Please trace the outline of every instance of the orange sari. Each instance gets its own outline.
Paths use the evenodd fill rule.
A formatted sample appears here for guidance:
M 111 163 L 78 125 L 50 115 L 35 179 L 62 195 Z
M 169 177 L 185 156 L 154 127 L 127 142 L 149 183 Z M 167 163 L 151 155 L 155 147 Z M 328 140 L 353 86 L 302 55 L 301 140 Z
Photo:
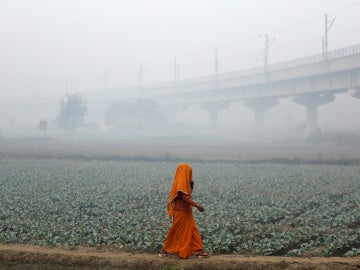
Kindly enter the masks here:
M 192 181 L 192 167 L 188 164 L 179 164 L 176 172 L 172 189 L 168 201 L 168 214 L 170 218 L 173 218 L 173 222 L 168 232 L 163 248 L 168 253 L 176 254 L 181 258 L 186 258 L 203 250 L 202 240 L 193 217 L 192 206 L 198 206 L 198 204 L 191 200 L 191 196 L 192 190 L 189 182 Z

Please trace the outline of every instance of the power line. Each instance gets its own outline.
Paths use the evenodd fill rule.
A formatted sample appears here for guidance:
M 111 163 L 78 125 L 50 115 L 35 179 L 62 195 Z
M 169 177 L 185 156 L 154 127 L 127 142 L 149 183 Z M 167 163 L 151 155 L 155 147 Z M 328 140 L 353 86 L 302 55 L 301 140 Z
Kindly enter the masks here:
M 347 11 L 345 10 L 351 9 L 356 6 L 360 6 L 360 1 L 355 1 L 357 2 L 354 2 L 351 4 L 347 6 L 341 7 L 343 8 L 335 9 L 328 12 L 330 13 L 336 12 L 340 12 Z
M 318 21 L 319 22 L 324 19 L 323 18 L 323 14 L 318 16 L 312 17 L 289 25 L 269 33 L 267 33 L 273 36 L 274 36 L 284 32 L 288 32 L 292 29 L 301 27 Z M 338 13 L 346 11 L 353 8 L 353 7 L 360 6 L 360 1 L 356 1 L 349 5 L 344 6 L 341 8 L 334 9 L 328 12 L 329 14 L 330 12 L 333 17 L 337 14 L 332 14 L 337 12 L 339 12 Z M 249 38 L 237 41 L 236 43 L 242 43 L 252 41 L 256 39 L 260 38 L 264 36 L 264 34 L 257 34 L 257 35 L 250 37 Z M 231 47 L 229 46 L 222 46 L 222 48 Z
M 230 47 L 234 48 L 238 48 L 240 44 L 243 46 L 243 43 L 250 43 L 261 38 L 266 37 L 265 51 L 263 56 L 264 66 L 268 65 L 268 50 L 271 44 L 275 38 L 274 36 L 285 32 L 291 32 L 293 29 L 298 28 L 318 22 L 320 28 L 320 23 L 324 15 L 320 15 L 301 20 L 276 30 L 275 30 L 269 34 L 273 37 L 271 41 L 268 38 L 268 34 L 257 34 L 253 36 L 233 42 L 231 42 L 231 46 L 227 45 L 220 46 L 216 46 L 215 53 L 215 77 L 218 73 L 218 60 L 217 49 L 225 49 Z M 340 13 L 345 12 L 355 7 L 360 6 L 360 1 L 358 0 L 348 5 L 328 11 L 333 17 L 336 13 Z M 325 17 L 326 23 L 326 28 L 323 43 L 323 51 L 327 51 L 327 34 L 331 27 L 335 19 L 328 21 Z M 288 43 L 288 46 L 293 46 L 306 43 L 307 42 L 321 39 L 321 36 L 316 35 L 316 37 L 303 39 L 292 43 Z M 174 81 L 176 86 L 179 77 L 177 71 L 177 60 L 178 59 L 174 58 Z M 209 50 L 212 46 L 210 45 L 206 48 L 191 50 L 192 55 L 196 53 L 196 50 L 200 51 L 204 54 L 204 50 Z M 140 74 L 141 79 L 139 79 L 140 83 L 139 84 L 142 89 L 142 68 Z

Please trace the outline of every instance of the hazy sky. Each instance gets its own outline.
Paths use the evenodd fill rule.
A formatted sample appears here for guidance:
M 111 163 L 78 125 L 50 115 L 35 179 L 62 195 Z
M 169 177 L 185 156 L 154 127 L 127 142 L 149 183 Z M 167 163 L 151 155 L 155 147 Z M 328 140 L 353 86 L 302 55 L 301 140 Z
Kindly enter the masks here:
M 143 79 L 145 83 L 173 80 L 174 58 L 176 56 L 181 79 L 214 74 L 214 52 L 217 47 L 220 64 L 220 72 L 234 71 L 262 65 L 266 32 L 273 41 L 269 53 L 269 62 L 272 63 L 321 52 L 321 44 L 324 31 L 324 14 L 327 13 L 329 20 L 336 18 L 329 32 L 329 50 L 340 48 L 360 43 L 360 0 L 162 0 L 0 0 L 0 97 L 13 94 L 54 93 L 58 94 L 72 90 L 78 90 L 84 92 L 103 87 L 105 74 L 108 88 L 138 84 L 138 73 L 142 64 L 144 68 Z

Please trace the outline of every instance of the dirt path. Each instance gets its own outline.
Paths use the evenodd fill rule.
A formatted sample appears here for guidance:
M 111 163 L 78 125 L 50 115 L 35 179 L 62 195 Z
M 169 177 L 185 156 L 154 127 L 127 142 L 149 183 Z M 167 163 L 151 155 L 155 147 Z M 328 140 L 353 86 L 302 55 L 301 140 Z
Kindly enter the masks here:
M 88 248 L 77 248 L 72 250 L 63 248 L 49 248 L 26 245 L 16 245 L 0 244 L 0 269 L 25 269 L 29 270 L 34 269 L 122 269 L 152 270 L 199 269 L 239 269 L 256 270 L 265 269 L 269 270 L 280 269 L 321 269 L 325 270 L 350 269 L 360 269 L 360 257 L 352 258 L 340 258 L 336 257 L 330 258 L 315 257 L 307 258 L 273 257 L 255 256 L 229 255 L 214 255 L 206 259 L 198 259 L 194 257 L 185 260 L 174 257 L 165 259 L 157 257 L 157 254 L 141 253 L 130 253 L 117 250 L 103 250 Z

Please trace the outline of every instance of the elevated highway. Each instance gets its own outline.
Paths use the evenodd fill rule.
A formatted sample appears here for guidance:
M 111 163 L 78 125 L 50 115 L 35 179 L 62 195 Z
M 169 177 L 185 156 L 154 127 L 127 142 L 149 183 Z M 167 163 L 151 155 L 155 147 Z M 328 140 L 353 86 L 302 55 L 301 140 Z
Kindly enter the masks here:
M 308 135 L 318 131 L 318 107 L 324 104 L 336 101 L 335 95 L 342 93 L 348 94 L 355 98 L 360 98 L 360 44 L 352 46 L 331 51 L 327 55 L 319 54 L 266 66 L 234 72 L 185 80 L 152 84 L 142 86 L 143 97 L 153 99 L 171 115 L 175 115 L 190 106 L 196 104 L 209 113 L 211 124 L 216 126 L 219 112 L 228 108 L 234 102 L 240 102 L 254 111 L 254 125 L 260 129 L 264 126 L 264 113 L 278 104 L 280 99 L 288 99 L 303 106 L 306 110 L 306 131 Z M 56 97 L 52 96 L 44 97 L 34 95 L 30 97 L 8 97 L 2 100 L 1 112 L 5 115 L 2 119 L 13 118 L 27 123 L 32 120 L 37 126 L 39 119 L 55 119 L 58 111 L 58 103 L 62 96 Z M 103 90 L 97 90 L 84 96 L 88 102 L 90 111 L 88 117 L 93 122 L 102 122 L 104 118 L 104 111 L 108 108 L 110 103 L 117 99 L 135 99 L 139 97 L 139 86 Z
M 191 104 L 200 104 L 203 109 L 207 110 L 214 125 L 216 125 L 218 112 L 228 107 L 231 102 L 241 102 L 255 111 L 255 126 L 261 127 L 264 123 L 264 111 L 278 104 L 280 98 L 289 98 L 293 101 L 306 107 L 307 115 L 307 133 L 317 132 L 318 127 L 317 118 L 318 106 L 335 100 L 335 93 L 348 93 L 354 97 L 360 98 L 360 44 L 352 46 L 331 51 L 326 55 L 320 54 L 257 68 L 195 79 L 149 85 L 143 87 L 143 93 L 149 93 L 147 97 L 156 99 L 159 104 L 179 111 Z

